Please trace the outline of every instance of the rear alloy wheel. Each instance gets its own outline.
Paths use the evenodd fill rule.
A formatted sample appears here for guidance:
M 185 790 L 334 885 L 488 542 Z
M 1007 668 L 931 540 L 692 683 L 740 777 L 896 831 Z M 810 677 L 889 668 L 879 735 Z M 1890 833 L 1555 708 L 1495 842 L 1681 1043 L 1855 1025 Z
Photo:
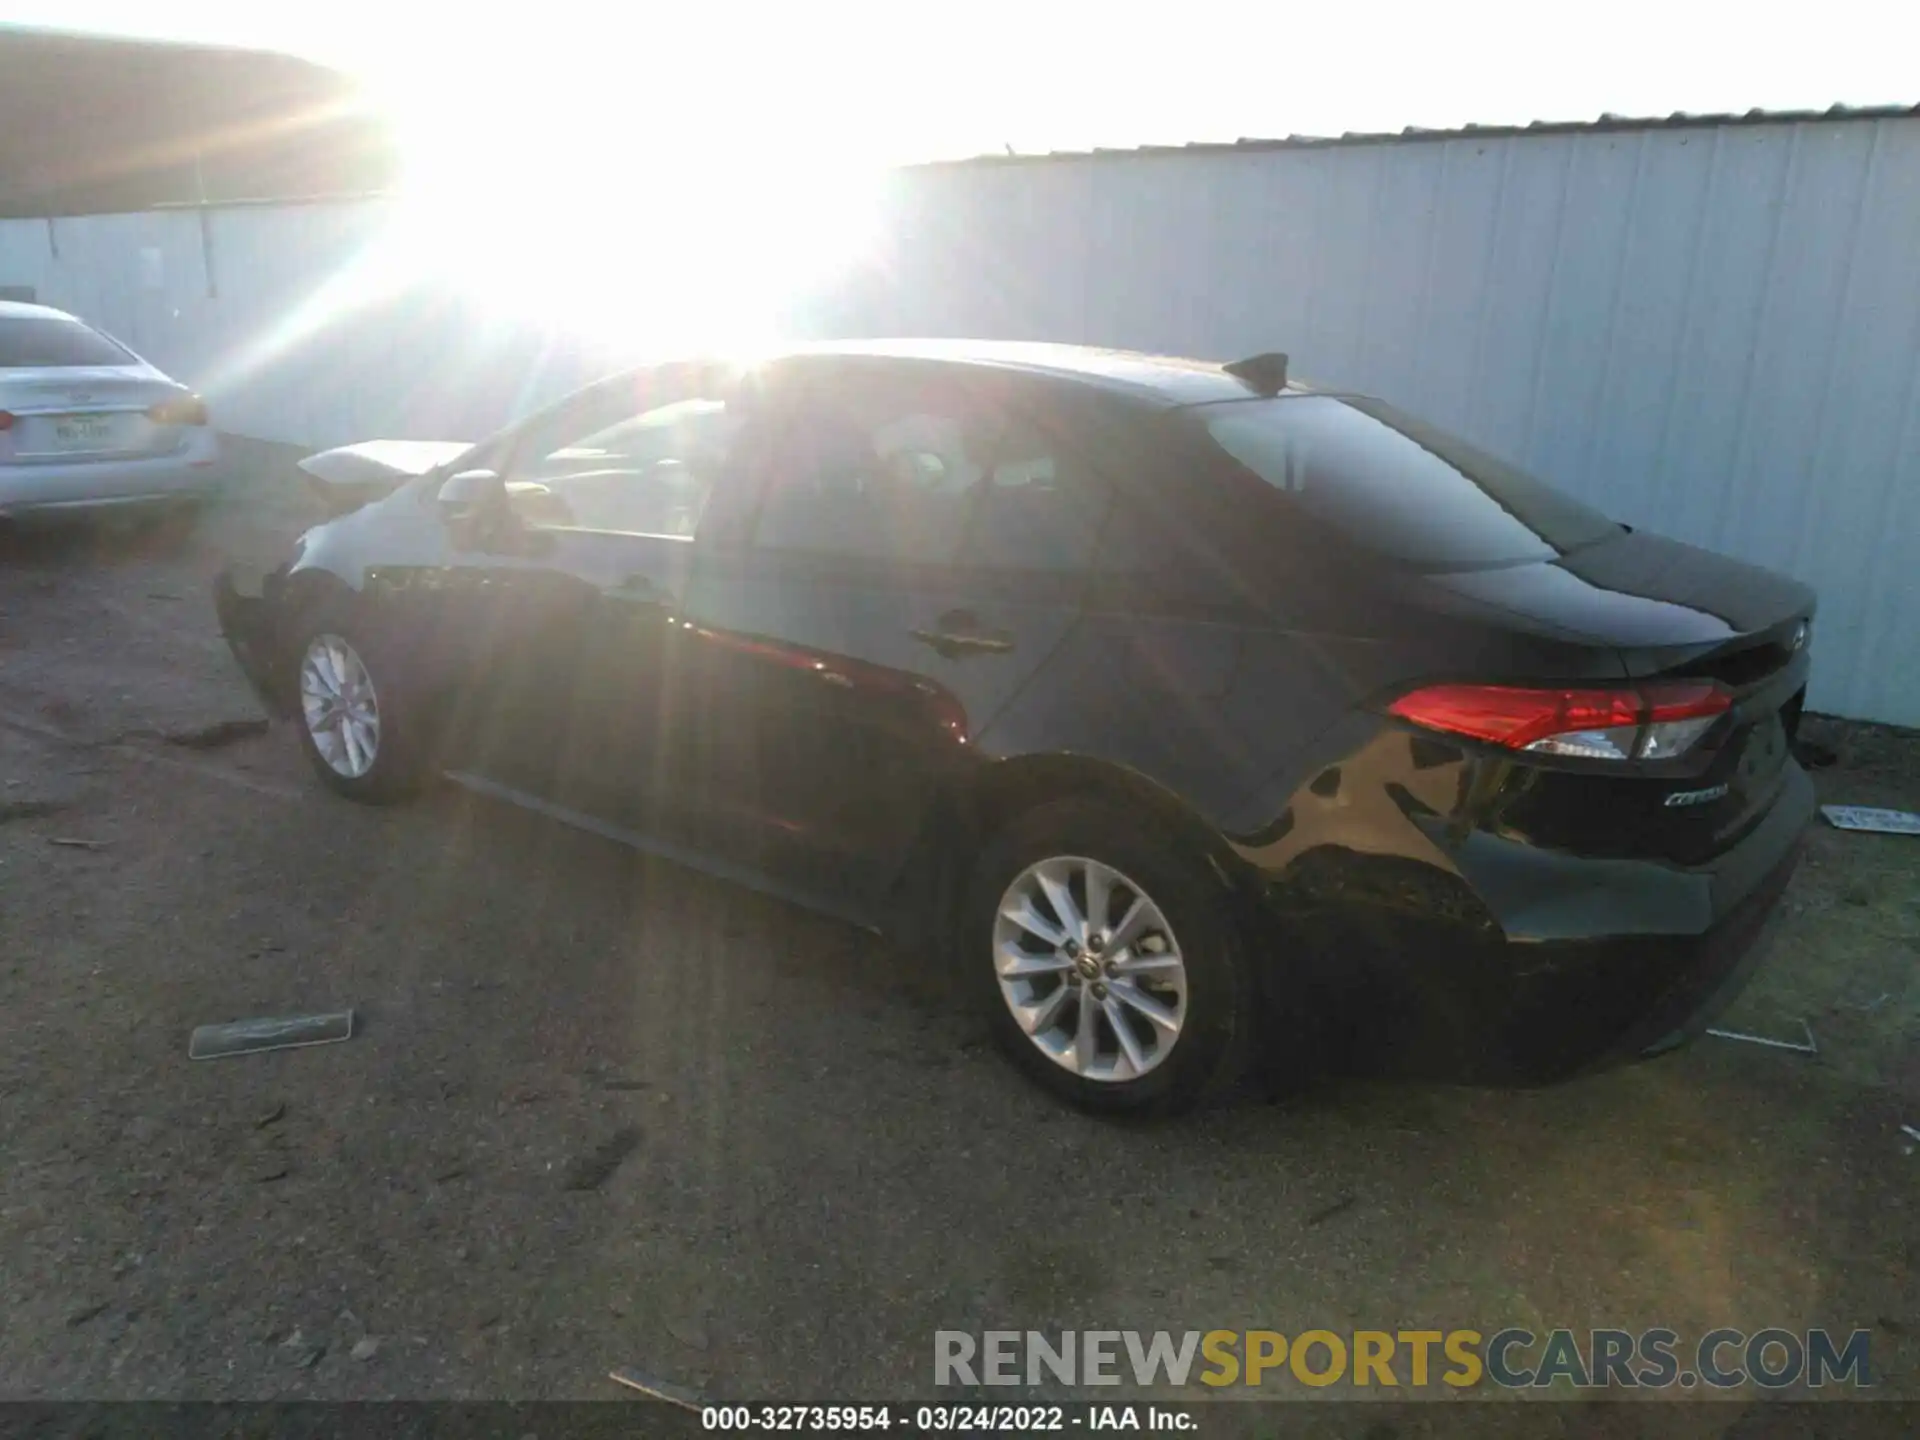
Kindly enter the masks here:
M 1187 1009 L 1187 974 L 1177 941 L 1159 906 L 1136 881 L 1100 862 L 1075 855 L 1042 859 L 1019 873 L 1004 893 L 995 925 L 994 951 L 1001 992 L 1011 1014 L 1031 1043 L 1054 1063 L 1081 1079 L 1110 1083 L 1137 1079 L 1163 1064 L 1179 1040 Z
M 341 795 L 380 804 L 399 799 L 415 790 L 424 771 L 411 739 L 407 698 L 392 666 L 382 666 L 380 654 L 357 628 L 335 613 L 315 617 L 296 648 L 297 717 L 303 748 L 320 779 Z
M 1001 1047 L 1034 1081 L 1084 1109 L 1107 1114 L 1165 1113 L 1182 1109 L 1226 1088 L 1243 1072 L 1252 1050 L 1255 992 L 1232 897 L 1196 842 L 1132 808 L 1102 797 L 1061 800 L 1026 811 L 987 844 L 976 864 L 961 917 L 962 965 Z

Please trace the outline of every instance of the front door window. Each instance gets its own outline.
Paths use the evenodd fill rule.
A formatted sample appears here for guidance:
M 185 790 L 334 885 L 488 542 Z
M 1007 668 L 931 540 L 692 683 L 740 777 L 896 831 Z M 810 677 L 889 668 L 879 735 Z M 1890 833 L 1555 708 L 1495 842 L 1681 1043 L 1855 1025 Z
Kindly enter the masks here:
M 575 530 L 681 539 L 693 538 L 713 489 L 732 452 L 741 417 L 727 393 L 732 387 L 717 377 L 705 384 L 634 384 L 621 391 L 589 395 L 545 425 L 533 427 L 516 449 L 505 478 L 511 507 L 524 526 L 537 530 Z

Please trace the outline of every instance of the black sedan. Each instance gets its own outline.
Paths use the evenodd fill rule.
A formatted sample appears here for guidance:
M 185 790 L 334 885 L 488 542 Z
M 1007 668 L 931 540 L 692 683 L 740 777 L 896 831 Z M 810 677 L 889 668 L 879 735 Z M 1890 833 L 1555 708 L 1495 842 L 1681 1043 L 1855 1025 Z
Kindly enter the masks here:
M 1331 1064 L 1495 1083 L 1536 1083 L 1672 1048 L 1698 1032 L 1744 981 L 1813 809 L 1811 785 L 1790 754 L 1808 674 L 1813 593 L 1792 579 L 1617 524 L 1483 452 L 1371 398 L 1290 383 L 1283 355 L 1219 365 L 1069 347 L 891 342 L 812 348 L 749 363 L 687 361 L 612 376 L 478 445 L 373 442 L 305 462 L 336 512 L 271 571 L 223 575 L 216 595 L 227 639 L 264 698 L 295 723 L 319 778 L 348 798 L 390 802 L 433 776 L 899 936 L 908 960 L 954 964 L 1012 1057 L 1049 1089 L 1101 1111 L 1172 1110 L 1220 1089 L 1258 1055 L 1288 1074 Z

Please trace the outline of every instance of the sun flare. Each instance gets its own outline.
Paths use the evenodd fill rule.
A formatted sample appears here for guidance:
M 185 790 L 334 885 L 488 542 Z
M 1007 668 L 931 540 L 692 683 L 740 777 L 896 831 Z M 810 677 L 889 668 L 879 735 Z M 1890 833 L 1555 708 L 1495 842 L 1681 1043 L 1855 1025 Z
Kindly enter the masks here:
M 753 346 L 784 337 L 796 313 L 865 253 L 874 232 L 879 171 L 721 133 L 661 134 L 658 126 L 627 118 L 594 79 L 574 77 L 589 97 L 555 91 L 521 95 L 511 108 L 471 107 L 428 94 L 392 106 L 406 168 L 390 240 L 406 267 L 514 319 L 530 319 L 641 355 Z

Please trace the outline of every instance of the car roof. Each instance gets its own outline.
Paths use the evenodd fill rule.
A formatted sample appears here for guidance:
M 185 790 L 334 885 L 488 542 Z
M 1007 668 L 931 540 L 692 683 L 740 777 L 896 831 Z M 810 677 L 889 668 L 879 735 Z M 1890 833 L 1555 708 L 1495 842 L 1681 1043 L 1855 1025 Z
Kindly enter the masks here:
M 11 318 L 48 318 L 65 320 L 81 323 L 74 316 L 54 308 L 26 302 L 0 300 L 0 319 Z
M 777 359 L 794 360 L 810 357 L 918 361 L 1008 371 L 1075 382 L 1144 402 L 1180 406 L 1249 398 L 1258 392 L 1215 362 L 1116 349 L 1065 344 L 961 339 L 886 339 L 830 342 L 797 347 L 782 353 Z M 1302 390 L 1306 387 L 1289 383 L 1288 390 Z

